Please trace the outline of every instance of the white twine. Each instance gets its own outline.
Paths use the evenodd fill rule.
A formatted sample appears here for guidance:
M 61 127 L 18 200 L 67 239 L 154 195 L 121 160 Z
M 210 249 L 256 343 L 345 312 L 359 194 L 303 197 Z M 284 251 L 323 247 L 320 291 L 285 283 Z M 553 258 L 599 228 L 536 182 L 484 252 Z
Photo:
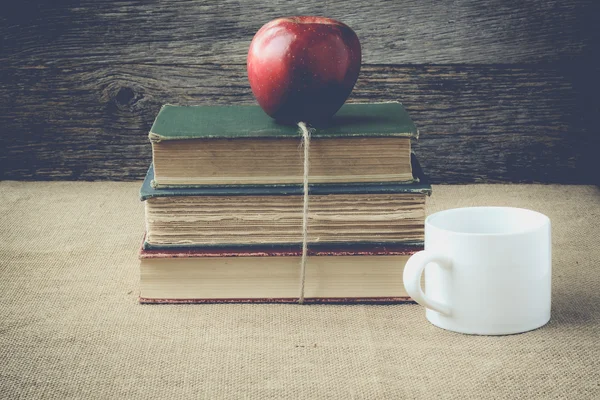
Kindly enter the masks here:
M 309 150 L 311 133 L 304 122 L 299 122 L 298 125 L 302 134 L 302 143 L 304 150 L 304 161 L 303 184 L 303 208 L 302 231 L 302 255 L 300 269 L 300 283 L 298 304 L 304 304 L 305 280 L 307 256 L 308 226 L 308 209 L 309 201 L 308 203 L 309 195 L 308 181 L 309 169 Z

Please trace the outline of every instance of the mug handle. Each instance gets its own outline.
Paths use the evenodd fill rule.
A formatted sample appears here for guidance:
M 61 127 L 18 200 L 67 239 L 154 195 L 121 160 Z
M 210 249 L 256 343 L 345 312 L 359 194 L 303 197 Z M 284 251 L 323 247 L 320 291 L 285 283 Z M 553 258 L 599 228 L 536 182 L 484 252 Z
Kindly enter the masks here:
M 447 257 L 438 254 L 434 254 L 425 250 L 415 253 L 410 257 L 405 266 L 403 274 L 404 285 L 407 292 L 412 299 L 423 306 L 447 316 L 451 316 L 451 311 L 449 306 L 431 299 L 424 293 L 421 287 L 421 276 L 427 265 L 432 262 L 444 267 L 451 267 L 451 260 Z

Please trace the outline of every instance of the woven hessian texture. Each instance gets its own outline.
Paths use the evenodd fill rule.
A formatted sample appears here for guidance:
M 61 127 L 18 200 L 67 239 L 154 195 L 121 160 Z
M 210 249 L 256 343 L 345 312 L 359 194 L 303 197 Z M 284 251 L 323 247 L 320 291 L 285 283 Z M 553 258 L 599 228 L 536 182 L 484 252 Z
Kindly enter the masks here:
M 423 308 L 414 304 L 383 306 L 219 305 L 142 306 L 138 304 L 138 251 L 144 227 L 142 203 L 138 201 L 138 183 L 85 183 L 67 182 L 33 183 L 0 182 L 0 398 L 129 398 L 136 399 L 205 398 L 314 399 L 457 398 L 600 398 L 600 190 L 594 187 L 519 185 L 436 186 L 428 203 L 428 213 L 459 206 L 502 205 L 533 208 L 552 218 L 554 255 L 552 320 L 546 327 L 524 334 L 502 337 L 476 337 L 444 331 L 427 323 Z

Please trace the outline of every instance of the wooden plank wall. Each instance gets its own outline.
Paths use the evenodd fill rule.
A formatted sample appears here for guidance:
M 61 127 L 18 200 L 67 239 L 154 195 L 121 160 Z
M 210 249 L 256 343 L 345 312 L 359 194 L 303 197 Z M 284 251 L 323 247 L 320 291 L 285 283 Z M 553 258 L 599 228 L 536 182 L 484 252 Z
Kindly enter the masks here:
M 76 180 L 141 180 L 152 157 L 146 135 L 161 104 L 254 104 L 245 71 L 245 58 L 252 36 L 265 22 L 283 15 L 324 15 L 344 21 L 356 31 L 363 46 L 363 67 L 350 101 L 403 101 L 422 133 L 415 150 L 434 183 L 505 182 L 596 183 L 598 131 L 595 125 L 599 112 L 597 68 L 599 7 L 594 0 L 544 1 L 540 0 L 422 1 L 265 0 L 213 1 L 103 0 L 85 1 L 18 1 L 0 14 L 0 179 L 33 180 L 61 179 Z

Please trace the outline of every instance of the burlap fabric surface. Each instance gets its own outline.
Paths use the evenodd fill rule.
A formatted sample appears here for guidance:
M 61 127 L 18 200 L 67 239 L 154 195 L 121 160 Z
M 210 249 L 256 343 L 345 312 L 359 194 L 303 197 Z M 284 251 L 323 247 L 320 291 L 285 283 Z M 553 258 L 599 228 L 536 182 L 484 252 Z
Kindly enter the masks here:
M 138 249 L 144 228 L 143 207 L 137 197 L 139 183 L 30 183 L 0 182 L 0 398 L 140 398 L 217 398 L 359 398 L 600 398 L 600 191 L 595 187 L 518 185 L 437 186 L 428 202 L 428 212 L 467 205 L 505 205 L 531 208 L 549 215 L 553 224 L 553 308 L 551 322 L 541 329 L 525 334 L 502 337 L 479 337 L 446 332 L 427 323 L 422 307 L 412 304 L 384 306 L 213 305 L 147 306 L 138 305 Z

